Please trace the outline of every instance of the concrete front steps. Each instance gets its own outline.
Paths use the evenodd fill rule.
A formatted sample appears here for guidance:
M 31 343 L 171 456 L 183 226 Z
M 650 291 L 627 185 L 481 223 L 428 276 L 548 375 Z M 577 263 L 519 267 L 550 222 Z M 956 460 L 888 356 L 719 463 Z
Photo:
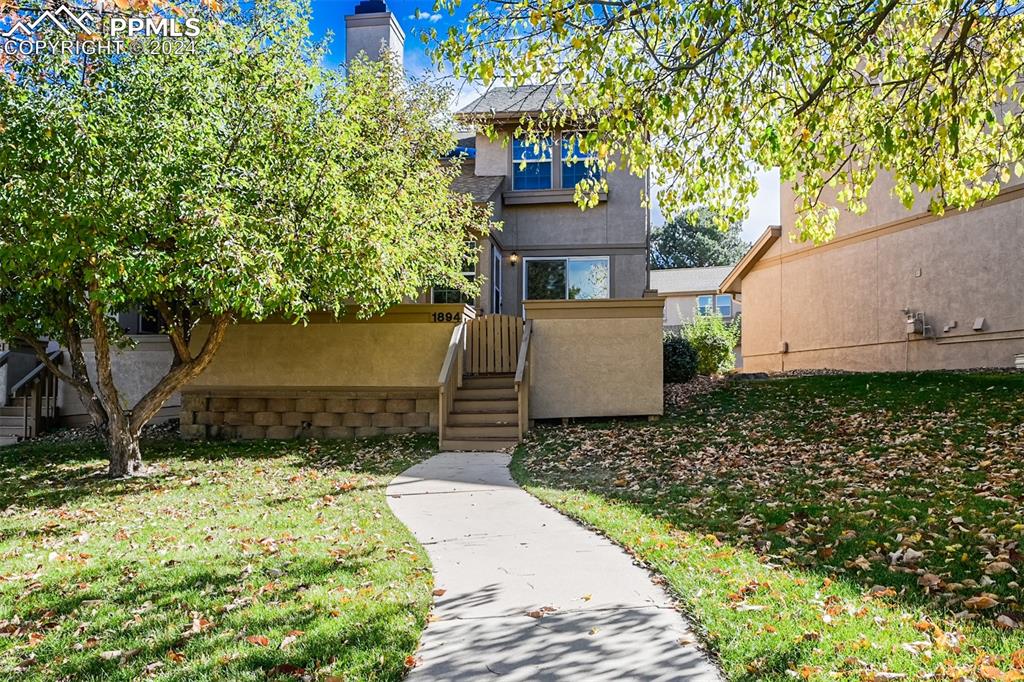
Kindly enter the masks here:
M 455 393 L 452 410 L 448 416 L 441 444 L 442 449 L 454 451 L 491 451 L 515 445 L 519 441 L 518 403 L 512 375 L 493 375 L 477 377 L 464 377 L 462 386 Z

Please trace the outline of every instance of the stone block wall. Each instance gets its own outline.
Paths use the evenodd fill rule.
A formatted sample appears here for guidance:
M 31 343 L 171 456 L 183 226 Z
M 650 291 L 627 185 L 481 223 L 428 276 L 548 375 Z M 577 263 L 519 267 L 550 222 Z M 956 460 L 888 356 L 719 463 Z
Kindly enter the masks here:
M 184 438 L 276 439 L 311 438 L 329 439 L 366 437 L 388 434 L 421 433 L 436 433 L 438 428 L 437 392 L 429 389 L 346 389 L 307 391 L 289 391 L 281 389 L 218 389 L 186 389 L 182 394 L 181 433 Z

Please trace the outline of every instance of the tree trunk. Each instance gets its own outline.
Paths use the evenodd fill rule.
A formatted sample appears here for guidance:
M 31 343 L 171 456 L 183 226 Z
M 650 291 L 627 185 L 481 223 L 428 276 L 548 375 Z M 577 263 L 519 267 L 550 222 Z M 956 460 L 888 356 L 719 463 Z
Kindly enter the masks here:
M 136 476 L 142 473 L 142 462 L 139 436 L 132 433 L 126 424 L 121 428 L 117 428 L 111 425 L 107 438 L 107 442 L 109 457 L 109 467 L 108 472 L 111 477 L 116 478 Z

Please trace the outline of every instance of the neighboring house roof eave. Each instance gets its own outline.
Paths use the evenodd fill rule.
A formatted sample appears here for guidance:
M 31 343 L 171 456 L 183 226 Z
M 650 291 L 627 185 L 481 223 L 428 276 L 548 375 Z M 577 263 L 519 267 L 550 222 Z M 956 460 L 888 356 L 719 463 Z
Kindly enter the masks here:
M 670 292 L 680 295 L 685 294 L 716 293 L 724 278 L 731 272 L 732 266 L 713 266 L 684 268 L 652 269 L 650 273 L 651 288 L 663 293 Z
M 781 226 L 769 226 L 723 281 L 719 289 L 720 293 L 729 293 L 736 294 L 741 293 L 742 280 L 767 252 L 781 236 Z

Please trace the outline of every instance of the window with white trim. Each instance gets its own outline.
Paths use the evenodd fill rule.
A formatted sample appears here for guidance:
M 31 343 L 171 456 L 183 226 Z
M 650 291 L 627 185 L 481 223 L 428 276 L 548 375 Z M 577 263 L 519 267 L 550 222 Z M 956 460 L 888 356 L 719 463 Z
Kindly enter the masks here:
M 578 132 L 564 132 L 561 141 L 561 185 L 563 189 L 574 189 L 579 182 L 585 179 L 600 179 L 600 172 L 594 164 L 598 154 L 593 150 L 582 151 L 580 147 L 581 138 L 586 136 L 586 131 Z
M 474 303 L 472 297 L 468 296 L 463 292 L 456 289 L 441 287 L 431 287 L 431 303 L 436 304 Z M 473 282 L 477 277 L 476 269 L 478 258 L 477 241 L 466 241 L 467 252 L 463 260 L 463 270 L 462 274 L 468 281 Z
M 733 314 L 733 299 L 732 295 L 727 294 L 723 295 L 702 295 L 697 297 L 697 313 L 703 315 L 710 314 L 715 310 L 722 318 L 730 318 Z
M 513 190 L 543 190 L 552 188 L 552 142 L 551 137 L 542 138 L 536 141 L 531 141 L 517 137 L 513 139 Z

